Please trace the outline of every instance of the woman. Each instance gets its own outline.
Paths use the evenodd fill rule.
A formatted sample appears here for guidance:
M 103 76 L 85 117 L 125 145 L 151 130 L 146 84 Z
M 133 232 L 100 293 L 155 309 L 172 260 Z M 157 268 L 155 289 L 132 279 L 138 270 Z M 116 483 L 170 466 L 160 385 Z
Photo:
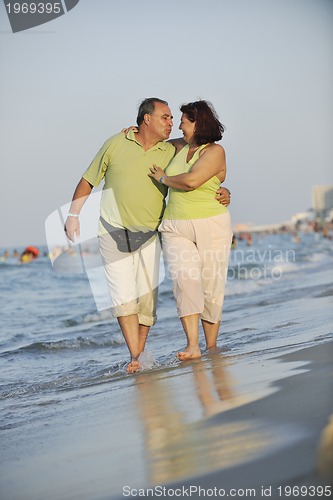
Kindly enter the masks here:
M 198 340 L 199 336 L 199 318 L 201 321 L 205 336 L 207 349 L 215 349 L 221 319 L 225 285 L 232 234 L 231 224 L 228 208 L 215 200 L 215 193 L 226 176 L 226 164 L 224 148 L 214 142 L 221 140 L 224 128 L 220 122 L 213 107 L 207 101 L 201 100 L 181 106 L 182 116 L 179 128 L 187 145 L 183 148 L 179 144 L 179 151 L 164 172 L 160 167 L 153 165 L 148 175 L 169 187 L 169 200 L 159 230 L 162 234 L 163 246 L 173 284 L 173 288 L 178 313 L 187 338 L 187 345 L 184 351 L 178 352 L 177 357 L 181 360 L 195 359 L 201 356 Z

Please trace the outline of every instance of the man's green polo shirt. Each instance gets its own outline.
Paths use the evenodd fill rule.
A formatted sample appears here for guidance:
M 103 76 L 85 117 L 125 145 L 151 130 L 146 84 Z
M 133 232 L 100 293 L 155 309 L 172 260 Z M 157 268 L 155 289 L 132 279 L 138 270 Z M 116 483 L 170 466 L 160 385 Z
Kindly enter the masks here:
M 122 133 L 113 136 L 106 141 L 82 177 L 95 187 L 104 179 L 105 183 L 103 189 L 101 203 L 101 216 L 110 224 L 116 227 L 124 227 L 133 231 L 148 231 L 156 229 L 160 224 L 165 207 L 165 199 L 167 192 L 167 187 L 148 176 L 150 166 L 154 163 L 164 170 L 175 154 L 175 148 L 169 143 L 161 141 L 147 151 L 136 141 L 134 132 L 130 131 L 126 136 Z M 103 226 L 99 223 L 99 233 L 102 234 L 106 232 Z

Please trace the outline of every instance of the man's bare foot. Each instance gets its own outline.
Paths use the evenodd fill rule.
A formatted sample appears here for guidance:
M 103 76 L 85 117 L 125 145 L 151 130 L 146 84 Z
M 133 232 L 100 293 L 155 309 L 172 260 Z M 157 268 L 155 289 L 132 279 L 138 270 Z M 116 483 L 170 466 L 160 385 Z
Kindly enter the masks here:
M 201 357 L 201 352 L 198 346 L 193 348 L 186 348 L 185 351 L 181 351 L 177 353 L 176 357 L 181 361 L 191 360 L 198 359 Z
M 140 370 L 140 366 L 139 361 L 135 360 L 133 360 L 128 364 L 127 369 L 127 373 L 135 373 L 139 371 Z

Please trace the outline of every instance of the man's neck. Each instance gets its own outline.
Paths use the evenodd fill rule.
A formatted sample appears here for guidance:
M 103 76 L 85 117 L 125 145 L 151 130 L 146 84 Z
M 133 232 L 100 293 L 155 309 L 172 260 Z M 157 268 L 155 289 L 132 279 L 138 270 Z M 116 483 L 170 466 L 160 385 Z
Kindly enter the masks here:
M 151 148 L 161 141 L 162 140 L 155 136 L 154 137 L 145 130 L 140 127 L 139 126 L 139 130 L 135 135 L 136 141 L 142 146 L 145 151 L 149 150 Z

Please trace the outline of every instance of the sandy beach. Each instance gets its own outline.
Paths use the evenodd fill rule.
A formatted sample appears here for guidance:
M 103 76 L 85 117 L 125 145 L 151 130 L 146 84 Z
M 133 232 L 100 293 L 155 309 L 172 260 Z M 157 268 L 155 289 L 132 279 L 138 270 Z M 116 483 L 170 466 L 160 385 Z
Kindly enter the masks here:
M 127 351 L 117 323 L 105 309 L 97 310 L 89 280 L 85 275 L 54 272 L 46 256 L 24 267 L 11 262 L 2 262 L 1 292 L 6 299 L 2 312 L 0 410 L 0 499 L 5 500 L 113 500 L 131 497 L 182 497 L 329 498 L 332 475 L 333 351 L 332 318 L 332 241 L 305 233 L 300 243 L 292 242 L 289 234 L 256 235 L 250 249 L 241 241 L 229 264 L 233 275 L 228 281 L 218 352 L 205 354 L 197 361 L 181 363 L 176 358 L 177 351 L 184 346 L 184 338 L 176 312 L 171 285 L 167 276 L 160 285 L 158 319 L 152 330 L 142 362 L 143 371 L 133 375 L 126 374 Z
M 327 342 L 280 356 L 281 349 L 255 357 L 246 355 L 226 357 L 221 353 L 205 356 L 199 361 L 162 369 L 155 369 L 127 377 L 120 390 L 108 392 L 108 382 L 85 388 L 85 397 L 77 398 L 74 390 L 57 395 L 59 416 L 55 410 L 52 419 L 43 419 L 43 402 L 40 402 L 40 415 L 24 434 L 12 432 L 1 474 L 1 499 L 111 499 L 141 496 L 190 496 L 195 499 L 204 496 L 243 496 L 281 498 L 290 497 L 290 486 L 319 488 L 324 487 L 323 497 L 327 496 L 332 479 L 332 423 L 330 428 L 328 449 L 318 462 L 320 440 L 333 412 L 333 342 Z

